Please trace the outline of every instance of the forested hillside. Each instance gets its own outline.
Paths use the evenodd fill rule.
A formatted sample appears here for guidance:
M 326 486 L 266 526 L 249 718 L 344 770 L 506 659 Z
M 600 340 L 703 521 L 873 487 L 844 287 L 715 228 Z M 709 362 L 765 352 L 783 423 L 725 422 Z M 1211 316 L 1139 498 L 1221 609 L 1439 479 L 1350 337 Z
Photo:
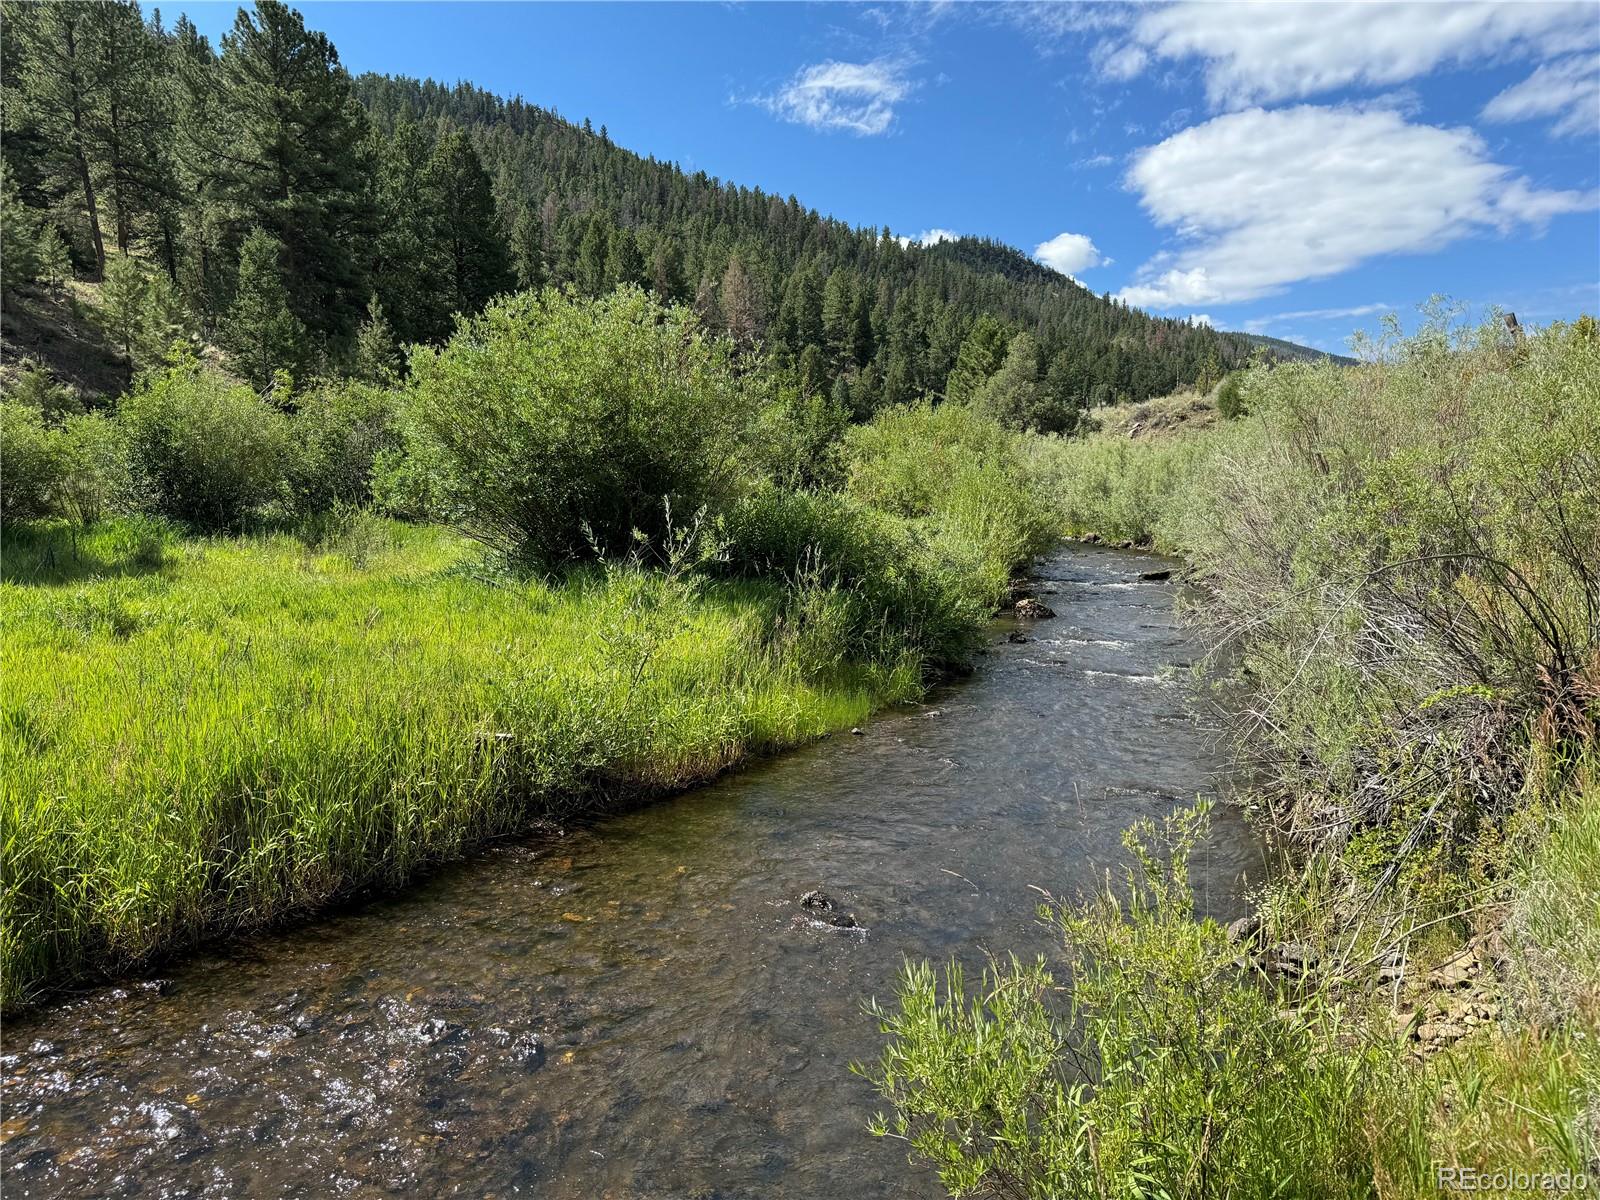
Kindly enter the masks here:
M 277 0 L 263 0 L 212 47 L 184 18 L 169 28 L 131 4 L 7 5 L 4 54 L 5 286 L 13 301 L 78 280 L 105 281 L 107 320 L 128 358 L 155 360 L 177 334 L 223 347 L 235 372 L 266 388 L 276 374 L 377 373 L 400 365 L 399 345 L 443 340 L 458 313 L 475 313 L 496 293 L 554 282 L 594 296 L 631 281 L 693 306 L 708 324 L 771 351 L 776 366 L 856 416 L 923 396 L 967 398 L 1004 369 L 1005 409 L 1016 424 L 1069 429 L 1084 405 L 1160 394 L 1187 383 L 1210 384 L 1252 352 L 1244 338 L 1130 309 L 995 243 L 970 238 L 921 248 L 880 229 L 851 227 L 788 199 L 685 171 L 614 145 L 605 131 L 473 87 L 370 75 L 351 80 L 333 45 Z

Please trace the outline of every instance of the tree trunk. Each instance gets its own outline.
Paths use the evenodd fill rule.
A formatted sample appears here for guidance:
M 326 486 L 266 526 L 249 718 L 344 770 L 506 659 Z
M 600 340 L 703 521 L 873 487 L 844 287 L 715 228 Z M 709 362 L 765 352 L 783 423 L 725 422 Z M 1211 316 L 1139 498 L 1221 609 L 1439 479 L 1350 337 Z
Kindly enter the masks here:
M 78 73 L 77 36 L 75 26 L 69 21 L 64 30 L 68 59 L 70 64 L 68 82 L 71 96 L 73 128 L 73 154 L 83 190 L 96 260 L 96 277 L 103 278 L 106 260 L 105 248 L 98 216 L 96 195 L 85 145 L 82 90 Z

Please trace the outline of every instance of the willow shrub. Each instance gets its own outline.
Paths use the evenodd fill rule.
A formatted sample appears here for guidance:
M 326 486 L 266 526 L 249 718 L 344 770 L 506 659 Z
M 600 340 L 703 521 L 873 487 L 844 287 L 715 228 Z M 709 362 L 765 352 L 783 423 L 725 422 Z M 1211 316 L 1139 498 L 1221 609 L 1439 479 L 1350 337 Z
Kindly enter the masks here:
M 1456 332 L 1435 323 L 1414 339 L 1393 341 L 1359 368 L 1293 364 L 1257 374 L 1247 391 L 1252 417 L 1232 423 L 1173 508 L 1178 539 L 1203 573 L 1207 622 L 1226 636 L 1255 683 L 1247 735 L 1289 827 L 1315 845 L 1349 846 L 1344 858 L 1389 882 L 1400 871 L 1413 873 L 1445 903 L 1509 815 L 1534 793 L 1557 794 L 1600 717 L 1600 337 L 1588 320 L 1512 340 L 1496 327 Z
M 878 414 L 870 423 L 850 429 L 844 438 L 845 493 L 860 502 L 903 519 L 948 567 L 961 573 L 976 599 L 989 608 L 999 599 L 1014 568 L 1051 546 L 1060 533 L 1055 499 L 1039 479 L 1026 454 L 1030 439 L 1003 427 L 991 417 L 965 404 L 920 405 L 893 408 Z
M 283 511 L 290 499 L 290 479 L 295 451 L 290 417 L 247 387 L 222 376 L 190 356 L 150 374 L 119 405 L 116 419 L 128 437 L 135 473 L 152 511 L 206 530 L 235 529 L 270 511 Z
M 1196 921 L 1187 860 L 1204 828 L 1203 808 L 1179 813 L 1161 830 L 1142 822 L 1125 839 L 1134 861 L 1120 897 L 1109 889 L 1085 903 L 1045 911 L 1062 931 L 1069 959 L 1070 1001 L 1044 962 L 994 966 L 971 994 L 955 964 L 940 976 L 927 964 L 908 965 L 895 1007 L 873 1007 L 890 1041 L 880 1061 L 864 1071 L 891 1107 L 875 1120 L 873 1132 L 905 1141 L 913 1157 L 934 1167 L 950 1193 L 1045 1198 L 1065 1197 L 1366 1196 L 1374 1194 L 1375 1164 L 1411 1185 L 1424 1166 L 1411 1152 L 1421 1120 L 1417 1099 L 1403 1084 L 1396 1046 L 1334 1008 L 1314 1004 L 1290 1011 L 1283 996 L 1237 963 L 1238 952 L 1214 921 Z
M 446 347 L 415 349 L 402 421 L 411 451 L 429 470 L 433 501 L 474 536 L 520 559 L 548 565 L 629 551 L 636 530 L 655 542 L 665 535 L 670 511 L 689 513 L 719 504 L 736 483 L 756 407 L 755 374 L 740 374 L 733 344 L 704 330 L 688 308 L 662 306 L 639 288 L 628 287 L 598 299 L 583 299 L 554 289 L 523 293 L 494 302 L 478 316 L 463 319 Z

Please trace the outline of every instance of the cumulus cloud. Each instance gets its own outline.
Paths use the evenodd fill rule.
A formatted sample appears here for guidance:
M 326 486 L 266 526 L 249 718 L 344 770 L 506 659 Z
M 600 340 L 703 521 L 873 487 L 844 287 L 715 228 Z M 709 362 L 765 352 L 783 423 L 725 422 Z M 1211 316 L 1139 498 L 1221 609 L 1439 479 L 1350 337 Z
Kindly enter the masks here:
M 1490 122 L 1511 122 L 1556 116 L 1553 132 L 1559 135 L 1593 134 L 1600 131 L 1600 59 L 1592 55 L 1575 55 L 1541 65 L 1528 78 L 1498 94 L 1483 108 L 1482 117 Z
M 1188 320 L 1194 325 L 1208 327 L 1214 327 L 1214 322 L 1212 316 L 1208 313 L 1191 313 Z
M 881 59 L 860 63 L 828 61 L 803 67 L 777 92 L 756 99 L 781 119 L 822 131 L 845 130 L 865 137 L 888 132 L 895 118 L 895 106 L 909 95 L 913 86 L 906 74 L 906 63 L 897 60 Z
M 1202 59 L 1208 97 L 1215 107 L 1232 108 L 1299 98 L 1354 85 L 1387 87 L 1428 74 L 1438 68 L 1481 60 L 1498 61 L 1590 51 L 1600 45 L 1600 26 L 1591 0 L 1556 3 L 1349 3 L 1289 4 L 1186 2 L 1139 9 L 1124 32 L 1104 40 L 1093 57 L 1103 75 L 1122 81 L 1141 73 L 1152 60 Z
M 1398 112 L 1380 109 L 1303 106 L 1275 111 L 1252 109 L 1218 117 L 1137 153 L 1125 181 L 1153 221 L 1176 232 L 1181 248 L 1148 261 L 1119 295 L 1130 304 L 1161 308 L 1231 303 L 1266 295 L 1296 281 L 1333 276 L 1377 255 L 1429 251 L 1484 229 L 1507 231 L 1519 225 L 1540 226 L 1556 215 L 1594 208 L 1597 194 L 1539 189 L 1490 157 L 1482 140 L 1473 131 L 1408 123 Z
M 1033 254 L 1038 261 L 1063 274 L 1074 277 L 1081 271 L 1108 264 L 1112 261 L 1102 255 L 1087 235 L 1068 232 L 1063 232 L 1035 247 Z

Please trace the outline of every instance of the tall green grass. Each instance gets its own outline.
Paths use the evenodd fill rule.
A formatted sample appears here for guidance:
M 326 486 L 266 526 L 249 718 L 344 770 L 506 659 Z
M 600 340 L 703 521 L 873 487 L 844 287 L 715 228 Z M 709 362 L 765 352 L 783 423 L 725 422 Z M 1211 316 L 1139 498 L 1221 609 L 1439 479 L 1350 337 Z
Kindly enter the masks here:
M 6 680 L 0 748 L 0 805 L 5 825 L 0 951 L 7 1005 L 84 966 L 125 964 L 218 930 L 261 924 L 360 889 L 397 884 L 425 864 L 533 822 L 703 780 L 742 758 L 861 721 L 873 707 L 915 695 L 920 683 L 915 656 L 863 664 L 832 656 L 821 670 L 772 630 L 787 601 L 781 584 L 752 581 L 715 582 L 624 565 L 578 574 L 558 584 L 474 575 L 475 549 L 443 530 L 380 522 L 358 539 L 355 554 L 282 535 L 175 543 L 157 555 L 125 529 L 103 529 L 78 550 L 117 570 L 111 577 L 56 584 L 6 582 L 0 589 L 0 670 Z M 7 531 L 7 576 L 73 560 L 64 541 Z M 144 546 L 145 564 L 117 559 L 118 548 Z

